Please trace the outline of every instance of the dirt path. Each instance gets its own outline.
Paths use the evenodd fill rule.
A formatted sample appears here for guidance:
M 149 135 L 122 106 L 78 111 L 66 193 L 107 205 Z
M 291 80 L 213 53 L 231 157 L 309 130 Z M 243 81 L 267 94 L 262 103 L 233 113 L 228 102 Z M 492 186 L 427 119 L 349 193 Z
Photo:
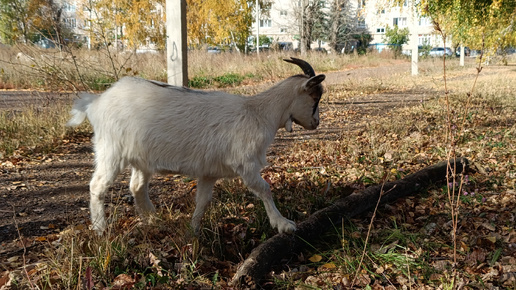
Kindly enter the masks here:
M 78 142 L 67 146 L 63 153 L 47 155 L 38 160 L 15 160 L 4 162 L 0 167 L 0 256 L 12 256 L 22 250 L 18 242 L 20 236 L 29 238 L 46 235 L 60 231 L 72 224 L 88 224 L 88 183 L 93 170 L 91 144 L 87 135 Z M 281 129 L 271 150 L 279 150 L 293 140 L 312 138 L 329 139 L 336 138 L 357 124 L 360 118 L 385 112 L 403 106 L 410 106 L 430 97 L 431 93 L 422 91 L 366 95 L 357 97 L 345 102 L 326 103 L 321 105 L 321 119 L 324 118 L 325 105 L 338 110 L 356 110 L 355 119 L 347 119 L 338 125 L 322 123 L 317 131 L 307 131 L 297 128 L 293 134 L 287 134 Z M 29 106 L 46 106 L 56 101 L 72 102 L 74 95 L 64 94 L 1 91 L 0 96 L 0 110 L 20 111 Z M 339 72 L 327 73 L 327 85 L 342 84 L 351 81 L 355 82 L 369 78 L 379 78 L 386 73 L 408 75 L 409 63 L 399 63 L 392 66 L 357 69 Z M 186 189 L 168 182 L 162 177 L 155 177 L 151 184 L 150 194 L 155 204 L 164 204 L 176 194 L 183 194 Z M 121 199 L 127 203 L 131 201 L 127 195 L 128 171 L 114 183 L 113 192 L 120 194 L 110 194 L 113 203 Z M 172 193 L 163 194 L 165 190 Z

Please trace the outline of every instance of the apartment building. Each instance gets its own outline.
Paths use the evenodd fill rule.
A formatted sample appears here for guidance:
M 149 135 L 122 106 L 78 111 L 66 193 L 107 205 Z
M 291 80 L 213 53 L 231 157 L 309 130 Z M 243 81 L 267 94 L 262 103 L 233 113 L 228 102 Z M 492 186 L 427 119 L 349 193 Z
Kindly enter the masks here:
M 389 46 L 385 43 L 384 37 L 387 26 L 392 27 L 396 25 L 400 28 L 408 28 L 411 35 L 417 35 L 417 39 L 418 45 L 442 46 L 442 39 L 435 33 L 431 19 L 427 17 L 419 17 L 413 6 L 416 0 L 405 0 L 401 6 L 392 5 L 392 1 L 386 0 L 348 0 L 346 8 L 350 10 L 350 15 L 356 15 L 356 26 L 357 32 L 361 31 L 365 31 L 372 36 L 371 46 L 381 51 Z M 296 49 L 299 45 L 300 22 L 303 16 L 301 12 L 301 6 L 303 2 L 314 1 L 312 0 L 275 0 L 271 2 L 271 7 L 259 16 L 259 24 L 258 31 L 260 35 L 268 35 L 273 41 L 282 42 L 291 42 Z M 324 3 L 324 9 L 329 10 L 333 1 L 345 1 L 343 0 L 326 0 Z M 327 43 L 323 40 L 316 41 L 312 45 L 312 49 L 322 43 L 328 50 Z M 253 22 L 252 33 L 256 35 L 257 31 L 256 22 Z M 413 44 L 410 40 L 404 47 L 404 50 L 411 48 Z
M 257 29 L 257 23 L 253 21 L 252 30 L 254 38 L 256 34 L 269 36 L 274 42 L 281 43 L 287 43 L 291 45 L 293 49 L 299 48 L 300 42 L 300 26 L 304 18 L 302 5 L 314 0 L 272 0 L 268 9 L 259 11 L 259 26 Z M 311 45 L 312 48 L 321 47 L 330 50 L 327 42 L 322 39 L 315 39 Z M 322 0 L 322 11 L 328 13 L 330 11 L 333 0 Z M 348 7 L 356 13 L 359 1 L 355 0 L 349 0 Z M 355 20 L 358 22 L 359 17 Z
M 411 36 L 417 35 L 417 38 L 411 37 L 408 43 L 402 49 L 407 50 L 413 47 L 413 41 L 417 39 L 417 45 L 442 46 L 443 42 L 441 37 L 435 33 L 431 18 L 419 16 L 414 8 L 415 0 L 405 0 L 402 5 L 398 6 L 390 5 L 390 1 L 381 0 L 373 1 L 366 1 L 360 0 L 363 4 L 363 15 L 369 31 L 372 37 L 371 45 L 381 50 L 387 47 L 384 38 L 386 27 L 392 27 L 397 25 L 400 28 L 408 28 Z M 451 42 L 447 41 L 447 46 L 451 46 Z
M 415 0 L 405 0 L 401 6 L 393 6 L 391 0 L 323 0 L 323 10 L 329 13 L 333 1 L 346 1 L 346 9 L 350 10 L 349 15 L 356 15 L 356 31 L 365 31 L 372 36 L 371 46 L 381 50 L 388 46 L 383 38 L 387 27 L 396 25 L 400 28 L 408 27 L 411 35 L 417 35 L 418 45 L 442 46 L 442 39 L 435 34 L 431 19 L 417 15 L 413 8 Z M 304 16 L 301 8 L 303 4 L 313 0 L 271 0 L 270 7 L 259 11 L 258 22 L 254 21 L 251 29 L 254 37 L 256 34 L 269 36 L 274 43 L 282 43 L 287 48 L 295 49 L 299 47 L 300 39 L 300 25 Z M 79 11 L 82 7 L 82 0 L 61 0 L 63 9 L 63 21 L 72 31 L 75 35 L 74 41 L 81 41 L 88 44 L 88 21 L 81 18 Z M 322 47 L 330 51 L 326 40 L 322 39 L 316 40 L 312 43 L 312 48 Z M 409 49 L 413 43 L 409 41 L 403 49 Z

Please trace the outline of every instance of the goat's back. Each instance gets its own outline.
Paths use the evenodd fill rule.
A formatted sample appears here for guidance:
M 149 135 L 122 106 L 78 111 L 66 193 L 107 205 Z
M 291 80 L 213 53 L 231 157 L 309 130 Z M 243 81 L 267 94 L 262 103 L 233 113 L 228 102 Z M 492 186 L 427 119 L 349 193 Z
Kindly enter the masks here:
M 137 78 L 126 77 L 122 79 L 91 103 L 86 112 L 95 132 L 95 152 L 102 158 L 111 158 L 125 165 L 130 164 L 146 171 L 165 170 L 196 176 L 230 177 L 235 175 L 234 168 L 245 165 L 246 160 L 242 160 L 244 156 L 261 155 L 256 153 L 263 152 L 263 159 L 254 161 L 265 166 L 265 150 L 272 140 L 264 141 L 272 138 L 269 133 L 263 131 L 260 120 L 246 105 L 246 98 L 219 92 L 203 92 L 156 83 Z

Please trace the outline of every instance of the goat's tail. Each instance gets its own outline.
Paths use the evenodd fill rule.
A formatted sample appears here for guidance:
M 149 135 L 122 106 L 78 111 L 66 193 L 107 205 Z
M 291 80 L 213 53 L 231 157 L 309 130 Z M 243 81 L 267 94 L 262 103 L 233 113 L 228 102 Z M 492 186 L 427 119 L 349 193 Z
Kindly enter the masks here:
M 87 116 L 86 110 L 93 101 L 99 97 L 99 95 L 86 93 L 79 93 L 80 98 L 75 101 L 71 111 L 71 115 L 72 115 L 71 119 L 67 122 L 66 126 L 73 127 L 79 126 L 83 122 Z

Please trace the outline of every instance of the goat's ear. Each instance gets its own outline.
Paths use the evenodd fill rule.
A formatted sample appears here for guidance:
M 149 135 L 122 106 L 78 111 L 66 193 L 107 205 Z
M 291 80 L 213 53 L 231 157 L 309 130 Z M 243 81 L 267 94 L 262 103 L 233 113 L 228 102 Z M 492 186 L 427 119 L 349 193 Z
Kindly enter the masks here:
M 325 79 L 325 75 L 323 74 L 322 74 L 312 77 L 306 82 L 305 87 L 306 90 L 310 90 L 314 87 L 318 85 Z

